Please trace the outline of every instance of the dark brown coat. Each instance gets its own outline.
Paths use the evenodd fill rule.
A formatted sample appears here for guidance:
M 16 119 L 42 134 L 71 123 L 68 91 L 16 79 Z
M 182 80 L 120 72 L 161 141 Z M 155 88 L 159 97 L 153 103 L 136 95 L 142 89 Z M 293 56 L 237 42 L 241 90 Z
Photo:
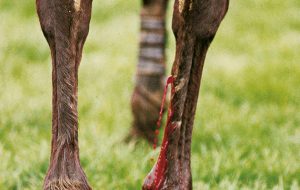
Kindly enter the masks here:
M 88 33 L 91 14 L 91 10 L 92 0 L 37 0 L 36 2 L 38 15 L 43 33 L 51 49 L 52 63 L 53 99 L 52 114 L 52 143 L 50 165 L 45 180 L 43 189 L 48 190 L 60 189 L 75 190 L 90 190 L 86 177 L 80 165 L 79 157 L 78 138 L 77 86 L 78 82 L 78 69 L 82 54 L 82 49 Z

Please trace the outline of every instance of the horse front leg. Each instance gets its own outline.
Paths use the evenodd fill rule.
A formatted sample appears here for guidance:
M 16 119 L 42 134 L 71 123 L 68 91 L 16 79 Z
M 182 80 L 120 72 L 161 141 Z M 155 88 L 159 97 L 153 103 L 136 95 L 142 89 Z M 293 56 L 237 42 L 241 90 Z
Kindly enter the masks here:
M 176 40 L 176 51 L 175 60 L 172 68 L 173 86 L 173 91 L 170 104 L 168 121 L 163 142 L 165 142 L 162 147 L 159 159 L 149 175 L 146 178 L 143 188 L 154 190 L 168 189 L 173 190 L 188 190 L 192 189 L 192 184 L 191 165 L 190 161 L 191 157 L 191 142 L 193 125 L 200 86 L 202 72 L 206 54 L 210 44 L 214 37 L 220 24 L 226 13 L 228 8 L 229 0 L 176 0 L 174 5 L 173 20 L 173 30 Z
M 48 190 L 56 189 L 59 190 L 90 190 L 91 188 L 88 184 L 86 176 L 80 164 L 79 156 L 78 137 L 78 122 L 77 99 L 78 68 L 80 61 L 82 52 L 82 48 L 88 33 L 91 13 L 91 0 L 84 1 L 62 0 L 37 0 L 37 10 L 44 35 L 47 40 L 51 50 L 52 64 L 53 103 L 52 108 L 53 113 L 52 120 L 52 139 L 50 165 L 45 179 L 43 189 Z
M 156 123 L 159 116 L 161 100 L 163 93 L 163 82 L 165 75 L 165 54 L 166 32 L 165 26 L 166 24 L 166 11 L 168 0 L 143 0 L 141 14 L 140 13 L 141 24 L 139 56 L 136 74 L 136 82 L 131 102 L 133 117 L 133 121 L 131 135 L 134 136 L 140 136 L 152 143 L 154 143 L 155 137 Z

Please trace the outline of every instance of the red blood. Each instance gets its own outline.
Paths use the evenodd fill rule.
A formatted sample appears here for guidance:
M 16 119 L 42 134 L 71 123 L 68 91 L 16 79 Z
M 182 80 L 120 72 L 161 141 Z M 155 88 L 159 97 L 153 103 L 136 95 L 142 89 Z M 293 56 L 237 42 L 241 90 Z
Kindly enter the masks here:
M 171 133 L 176 126 L 171 125 L 171 118 L 173 114 L 172 105 L 171 101 L 170 103 L 168 113 L 167 121 L 161 148 L 159 156 L 157 161 L 155 165 L 152 169 L 151 171 L 146 178 L 144 184 L 143 189 L 146 190 L 159 190 L 163 184 L 163 183 L 165 179 L 165 174 L 167 166 L 167 159 L 166 155 L 168 147 L 168 140 Z M 168 85 L 171 84 L 172 86 L 171 91 L 171 95 L 175 94 L 175 89 L 173 84 L 174 80 L 174 76 L 170 76 L 167 81 L 165 88 L 161 106 L 160 114 L 159 119 L 157 123 L 158 128 L 160 127 L 162 118 L 163 109 L 166 97 Z M 154 146 L 155 148 L 156 146 L 156 142 Z
M 164 89 L 164 92 L 161 104 L 160 112 L 159 114 L 159 118 L 157 122 L 157 130 L 155 130 L 155 134 L 156 136 L 154 142 L 156 145 L 158 134 L 159 136 L 159 128 L 161 127 L 161 123 L 163 115 L 163 111 L 165 103 L 168 87 L 171 83 L 172 86 L 171 93 L 174 94 L 175 90 L 173 86 L 174 78 L 173 76 L 169 76 L 167 80 L 167 82 Z M 168 121 L 170 116 L 171 118 L 172 111 L 169 106 L 168 113 Z
M 153 149 L 156 149 L 157 145 L 158 144 L 153 144 Z

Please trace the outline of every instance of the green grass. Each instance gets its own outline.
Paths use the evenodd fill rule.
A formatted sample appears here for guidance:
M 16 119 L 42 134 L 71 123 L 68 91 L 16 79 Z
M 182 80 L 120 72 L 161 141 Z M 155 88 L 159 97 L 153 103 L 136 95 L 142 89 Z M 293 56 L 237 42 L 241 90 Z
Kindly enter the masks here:
M 241 189 L 245 190 L 282 189 L 298 190 L 300 186 L 300 56 L 300 0 L 231 0 L 230 9 L 208 53 L 204 72 L 193 137 L 192 158 L 194 189 Z M 93 14 L 90 33 L 85 46 L 84 55 L 80 69 L 79 94 L 80 139 L 81 161 L 90 183 L 96 190 L 125 189 L 140 189 L 143 179 L 153 164 L 150 160 L 158 155 L 158 151 L 153 151 L 146 143 L 132 144 L 124 144 L 121 140 L 127 133 L 130 127 L 131 117 L 129 102 L 133 86 L 133 76 L 137 59 L 139 23 L 139 1 L 110 0 L 108 1 L 94 1 Z M 51 130 L 51 67 L 48 47 L 40 31 L 33 0 L 22 1 L 18 0 L 0 0 L 0 7 L 0 184 L 0 189 L 25 190 L 41 189 L 42 183 L 49 161 Z M 174 58 L 174 38 L 170 33 L 167 52 L 169 69 Z

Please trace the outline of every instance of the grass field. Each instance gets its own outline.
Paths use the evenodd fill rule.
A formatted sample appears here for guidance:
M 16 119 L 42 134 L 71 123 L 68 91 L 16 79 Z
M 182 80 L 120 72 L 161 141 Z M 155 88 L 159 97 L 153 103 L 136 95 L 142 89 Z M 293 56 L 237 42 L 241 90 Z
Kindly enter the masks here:
M 193 137 L 192 154 L 192 162 L 194 189 L 199 190 L 217 189 L 226 190 L 260 190 L 267 189 L 280 190 L 287 189 L 300 190 L 300 9 L 300 0 L 231 0 L 230 9 L 208 53 L 204 72 Z M 129 102 L 133 86 L 133 76 L 137 59 L 139 23 L 139 1 L 109 0 L 107 1 L 94 1 L 93 13 L 90 34 L 87 40 L 80 69 L 79 90 L 80 150 L 81 162 L 91 185 L 95 190 L 140 189 L 143 180 L 153 164 L 150 160 L 158 155 L 158 151 L 154 151 L 145 142 L 125 144 L 121 142 L 130 128 L 131 116 Z M 35 2 L 31 0 L 0 0 L 0 165 L 0 190 L 30 190 L 41 189 L 43 180 L 49 161 L 51 130 L 51 68 L 49 50 L 40 30 L 35 10 Z M 174 55 L 174 38 L 170 31 L 167 53 L 168 57 L 168 68 L 170 68 Z M 169 24 L 172 9 L 170 5 L 169 10 Z

